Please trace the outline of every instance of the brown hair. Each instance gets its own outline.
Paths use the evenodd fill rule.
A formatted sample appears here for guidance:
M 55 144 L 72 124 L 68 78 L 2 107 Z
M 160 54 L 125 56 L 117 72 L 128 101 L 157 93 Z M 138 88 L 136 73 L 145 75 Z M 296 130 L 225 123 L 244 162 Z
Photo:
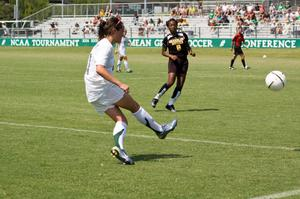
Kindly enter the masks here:
M 100 21 L 98 28 L 98 34 L 99 40 L 111 34 L 113 29 L 115 28 L 117 31 L 123 28 L 124 27 L 123 22 L 118 18 L 113 16 L 111 17 L 105 21 L 103 20 Z

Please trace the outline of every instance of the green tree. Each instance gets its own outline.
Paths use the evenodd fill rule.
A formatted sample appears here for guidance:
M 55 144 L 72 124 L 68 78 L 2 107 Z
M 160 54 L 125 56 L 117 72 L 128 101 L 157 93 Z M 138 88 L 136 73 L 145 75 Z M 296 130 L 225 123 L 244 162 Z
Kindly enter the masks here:
M 14 13 L 13 5 L 10 4 L 3 0 L 0 0 L 0 20 L 12 20 L 13 18 L 13 11 Z
M 49 5 L 48 0 L 19 0 L 19 19 L 21 19 L 36 12 L 45 7 Z M 0 0 L 0 20 L 13 20 L 14 14 L 14 5 L 16 4 L 16 0 L 9 0 L 3 1 L 5 0 Z
M 74 4 L 78 4 L 93 3 L 109 3 L 109 0 L 70 0 L 69 2 Z

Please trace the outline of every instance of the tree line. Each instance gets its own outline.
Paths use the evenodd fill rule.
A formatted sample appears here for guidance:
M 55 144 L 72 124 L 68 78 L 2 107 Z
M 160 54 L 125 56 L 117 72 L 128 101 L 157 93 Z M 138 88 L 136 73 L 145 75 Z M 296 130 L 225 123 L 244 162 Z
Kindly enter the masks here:
M 18 1 L 19 7 L 18 5 L 19 11 L 19 19 L 21 19 L 34 13 L 50 5 L 50 3 L 57 3 L 63 1 L 61 0 L 56 1 L 42 0 L 20 0 Z M 14 20 L 14 5 L 16 4 L 16 0 L 0 0 L 0 20 Z M 64 3 L 74 4 L 95 3 L 107 3 L 110 1 L 108 0 L 64 0 Z

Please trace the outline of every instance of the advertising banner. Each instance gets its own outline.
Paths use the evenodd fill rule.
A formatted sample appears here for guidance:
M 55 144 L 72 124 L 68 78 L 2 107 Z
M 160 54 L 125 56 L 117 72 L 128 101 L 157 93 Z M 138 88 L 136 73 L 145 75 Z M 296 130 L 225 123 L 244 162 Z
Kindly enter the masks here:
M 72 47 L 93 46 L 97 43 L 98 39 L 37 39 L 29 38 L 31 39 L 21 38 L 0 38 L 0 46 L 23 47 Z M 253 48 L 300 48 L 300 39 L 245 39 L 244 47 Z M 231 48 L 231 39 L 226 39 L 196 38 L 192 38 L 189 40 L 191 47 L 196 48 Z M 161 47 L 163 38 L 130 38 L 131 47 Z

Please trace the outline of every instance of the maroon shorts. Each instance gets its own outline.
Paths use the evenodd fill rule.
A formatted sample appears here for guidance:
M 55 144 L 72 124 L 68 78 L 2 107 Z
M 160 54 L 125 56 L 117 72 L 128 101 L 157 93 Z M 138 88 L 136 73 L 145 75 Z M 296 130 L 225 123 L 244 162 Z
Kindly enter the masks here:
M 189 64 L 188 59 L 178 59 L 175 61 L 174 61 L 170 59 L 169 58 L 168 69 L 168 73 L 175 73 L 176 75 L 185 74 L 187 73 Z

